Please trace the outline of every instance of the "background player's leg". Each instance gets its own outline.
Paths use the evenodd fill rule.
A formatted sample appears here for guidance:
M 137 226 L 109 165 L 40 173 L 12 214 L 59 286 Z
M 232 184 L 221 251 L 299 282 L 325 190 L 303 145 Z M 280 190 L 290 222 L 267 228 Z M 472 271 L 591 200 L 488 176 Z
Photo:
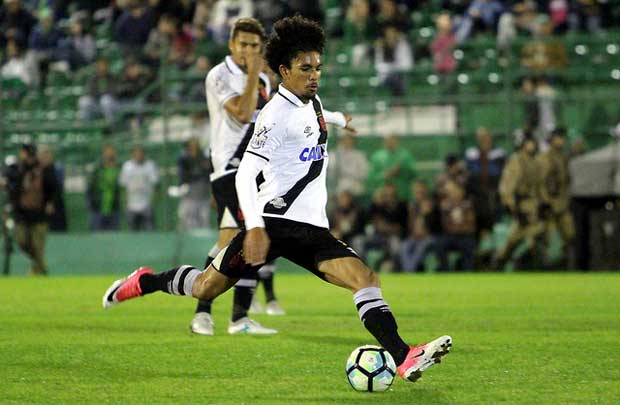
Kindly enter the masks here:
M 271 262 L 264 265 L 258 272 L 259 281 L 263 286 L 266 299 L 266 313 L 269 315 L 285 315 L 285 312 L 277 301 L 274 288 L 275 262 Z
M 235 322 L 243 318 L 247 317 L 249 309 L 250 308 L 257 284 L 257 277 L 244 277 L 237 282 L 234 289 L 233 305 L 232 309 L 231 322 Z
M 324 261 L 319 263 L 318 270 L 324 274 L 326 280 L 331 283 L 351 290 L 354 294 L 354 302 L 356 306 L 361 320 L 366 328 L 377 340 L 394 358 L 396 364 L 402 364 L 411 348 L 402 340 L 397 331 L 398 327 L 388 305 L 383 299 L 378 276 L 367 267 L 359 258 L 349 257 L 343 257 Z

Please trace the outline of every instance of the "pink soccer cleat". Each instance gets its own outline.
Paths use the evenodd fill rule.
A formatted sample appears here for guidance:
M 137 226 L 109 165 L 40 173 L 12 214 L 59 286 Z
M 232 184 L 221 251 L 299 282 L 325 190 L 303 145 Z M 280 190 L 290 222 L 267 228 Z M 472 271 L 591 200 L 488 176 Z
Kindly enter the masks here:
M 127 278 L 117 280 L 107 289 L 102 299 L 103 307 L 106 309 L 119 303 L 129 299 L 141 296 L 142 294 L 139 282 L 139 278 L 144 274 L 152 274 L 155 272 L 151 269 L 146 267 L 142 267 L 131 273 Z
M 414 382 L 421 377 L 422 373 L 431 366 L 440 362 L 441 357 L 449 353 L 452 344 L 452 340 L 450 336 L 443 336 L 426 344 L 415 346 L 411 346 L 406 358 L 403 363 L 399 365 L 397 369 L 402 378 Z

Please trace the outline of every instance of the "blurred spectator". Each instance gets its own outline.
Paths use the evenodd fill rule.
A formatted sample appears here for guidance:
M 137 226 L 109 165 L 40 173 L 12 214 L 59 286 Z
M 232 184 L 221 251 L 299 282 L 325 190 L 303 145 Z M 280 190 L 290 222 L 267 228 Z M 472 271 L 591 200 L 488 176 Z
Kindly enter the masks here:
M 591 0 L 576 0 L 574 3 L 574 11 L 571 15 L 571 27 L 575 30 L 584 30 L 593 33 L 595 33 L 601 30 L 601 4 L 607 2 L 603 1 Z
M 38 76 L 36 64 L 33 58 L 27 56 L 19 42 L 13 39 L 8 39 L 6 51 L 8 58 L 7 62 L 1 67 L 1 74 L 3 79 L 16 79 L 28 87 L 35 85 Z
M 54 201 L 56 197 L 57 187 L 55 175 L 51 167 L 44 168 L 37 160 L 36 147 L 32 144 L 23 144 L 19 150 L 17 163 L 8 167 L 6 175 L 8 193 L 16 223 L 15 228 L 15 239 L 22 250 L 32 261 L 31 275 L 47 275 L 47 269 L 44 257 L 45 241 L 48 228 L 49 216 L 54 213 Z
M 209 21 L 211 17 L 213 6 L 216 0 L 197 0 L 194 15 L 192 21 L 192 25 L 202 31 L 206 31 Z
M 476 240 L 475 235 L 476 225 L 476 221 L 474 209 L 472 202 L 465 197 L 465 189 L 454 180 L 449 180 L 444 184 L 445 196 L 440 203 L 439 209 L 442 233 L 437 237 L 436 244 L 436 251 L 439 261 L 439 268 L 442 272 L 450 270 L 449 253 L 455 251 L 459 253 L 459 263 L 458 268 L 468 271 L 473 270 L 474 264 L 474 253 L 476 249 Z
M 126 199 L 127 219 L 129 227 L 132 231 L 152 230 L 154 227 L 154 214 L 152 205 L 156 187 L 159 181 L 159 172 L 155 163 L 151 160 L 146 160 L 145 151 L 141 146 L 137 145 L 132 148 L 132 159 L 125 162 L 122 167 L 119 181 L 126 191 Z
M 87 17 L 84 13 L 74 13 L 69 22 L 69 35 L 61 41 L 59 46 L 61 49 L 63 59 L 69 64 L 72 70 L 76 70 L 85 65 L 92 63 L 95 57 L 96 47 L 95 41 L 93 35 L 87 31 L 85 26 Z
M 557 127 L 557 118 L 558 112 L 556 111 L 559 106 L 557 102 L 557 92 L 546 77 L 544 77 L 539 78 L 535 93 L 538 104 L 538 116 L 539 120 L 537 129 L 541 140 L 545 139 L 551 130 Z
M 287 0 L 286 3 L 288 7 L 287 15 L 292 15 L 299 14 L 305 17 L 315 21 L 322 25 L 324 21 L 323 2 L 322 0 Z
M 476 235 L 479 241 L 486 237 L 492 232 L 494 224 L 498 220 L 499 212 L 499 182 L 505 162 L 506 157 L 504 149 L 498 148 L 493 148 L 493 139 L 490 132 L 487 128 L 481 127 L 476 131 L 477 146 L 466 149 L 465 157 L 467 169 L 470 175 L 469 183 L 476 214 Z
M 568 60 L 565 46 L 563 41 L 551 37 L 553 26 L 549 23 L 541 24 L 539 35 L 533 40 L 525 44 L 521 50 L 521 63 L 523 67 L 535 70 L 564 69 L 568 64 Z
M 88 180 L 87 191 L 87 202 L 90 215 L 90 229 L 95 231 L 100 230 L 118 230 L 120 222 L 119 218 L 120 208 L 121 191 L 119 179 L 120 175 L 120 170 L 117 160 L 117 153 L 115 148 L 110 145 L 104 145 L 101 154 L 101 160 L 90 175 Z
M 336 205 L 331 211 L 330 220 L 330 230 L 336 238 L 350 245 L 355 249 L 358 249 L 360 245 L 360 239 L 364 231 L 363 210 L 348 191 L 342 191 L 337 194 Z
M 151 30 L 155 25 L 156 20 L 151 9 L 145 6 L 143 0 L 130 0 L 127 8 L 116 21 L 114 25 L 114 36 L 126 55 L 140 55 L 143 47 L 147 41 Z
M 368 0 L 353 0 L 347 9 L 344 24 L 344 38 L 347 44 L 351 44 L 351 66 L 355 68 L 369 68 L 369 64 L 371 47 L 370 43 L 377 35 L 377 27 L 370 15 L 370 6 Z
M 430 231 L 428 224 L 429 220 L 429 216 L 433 214 L 433 201 L 429 193 L 427 184 L 421 180 L 417 180 L 412 183 L 412 192 L 413 200 L 409 203 L 408 210 L 408 226 L 406 239 L 402 242 L 400 254 L 400 259 L 401 267 L 404 272 L 415 272 L 424 270 L 424 260 L 434 244 L 434 238 Z
M 156 21 L 159 21 L 161 17 L 166 14 L 172 16 L 182 24 L 191 23 L 194 16 L 197 5 L 195 0 L 148 0 L 148 5 L 154 13 L 154 17 Z
M 178 210 L 179 219 L 181 220 L 182 229 L 187 230 L 207 227 L 209 223 L 209 174 L 211 171 L 211 164 L 208 158 L 201 149 L 199 138 L 190 138 L 186 143 L 184 152 L 178 159 L 178 167 L 181 187 L 188 191 L 182 195 Z
M 53 17 L 49 9 L 44 9 L 39 14 L 40 19 L 39 23 L 32 32 L 29 38 L 29 45 L 32 56 L 37 63 L 40 76 L 40 84 L 43 89 L 46 86 L 48 73 L 50 68 L 50 64 L 61 61 L 61 53 L 59 48 L 61 39 L 63 34 L 54 24 Z M 65 62 L 60 70 L 68 70 L 68 66 Z
M 104 57 L 100 56 L 95 63 L 95 75 L 86 84 L 85 94 L 78 99 L 78 118 L 85 121 L 89 121 L 96 117 L 98 114 L 102 113 L 109 126 L 115 122 L 115 114 L 118 109 L 118 102 L 115 97 L 118 80 L 110 71 L 108 60 Z
M 537 128 L 539 123 L 539 114 L 538 103 L 536 97 L 536 82 L 534 78 L 530 77 L 524 77 L 521 83 L 521 99 L 523 103 L 524 121 L 524 126 L 527 132 L 532 132 Z
M 399 4 L 394 0 L 379 0 L 377 13 L 375 19 L 380 30 L 383 30 L 389 26 L 394 27 L 397 31 L 406 32 L 410 29 L 409 12 L 405 4 Z
M 186 101 L 203 102 L 206 98 L 206 89 L 204 85 L 204 79 L 212 67 L 212 63 L 207 56 L 202 55 L 197 57 L 195 62 L 190 68 L 188 72 L 193 79 L 185 82 L 182 88 L 181 94 L 173 94 L 172 98 L 179 98 Z
M 519 267 L 533 267 L 535 261 L 541 259 L 540 252 L 544 228 L 539 216 L 541 180 L 540 175 L 540 165 L 536 159 L 537 143 L 531 134 L 526 132 L 516 132 L 515 137 L 515 144 L 517 151 L 510 158 L 501 176 L 499 189 L 501 200 L 511 214 L 513 219 L 506 242 L 496 253 L 494 260 L 494 268 L 502 270 L 507 261 L 511 259 L 512 254 L 518 245 L 525 240 L 527 244 L 527 253 Z
M 517 31 L 515 15 L 511 11 L 507 11 L 501 15 L 498 22 L 497 35 L 497 46 L 499 50 L 503 51 L 503 55 L 510 56 L 511 50 L 510 46 L 512 42 L 517 36 Z
M 407 40 L 406 36 L 393 25 L 388 25 L 384 27 L 382 35 L 375 43 L 374 51 L 375 53 L 375 68 L 381 85 L 389 88 L 393 96 L 400 97 L 404 95 L 406 87 L 406 73 L 412 70 L 414 65 L 413 52 L 410 45 Z
M 449 181 L 453 181 L 464 190 L 467 190 L 469 178 L 469 174 L 463 163 L 456 154 L 450 153 L 445 158 L 445 167 L 443 171 L 438 174 L 435 184 L 436 191 L 441 201 L 446 196 L 447 192 L 445 187 Z
M 0 44 L 4 45 L 4 41 L 8 39 L 9 34 L 15 38 L 20 38 L 24 41 L 27 41 L 30 36 L 33 29 L 37 22 L 36 18 L 26 9 L 22 5 L 20 0 L 5 0 L 3 5 L 0 8 Z M 19 45 L 25 45 L 25 43 L 23 42 Z
M 154 75 L 151 69 L 144 65 L 140 64 L 136 58 L 127 58 L 125 64 L 120 82 L 116 86 L 116 99 L 117 103 L 111 108 L 115 112 L 121 112 L 124 114 L 131 113 L 136 115 L 139 123 L 141 120 L 145 101 L 140 97 L 145 89 L 154 80 Z
M 330 153 L 330 163 L 328 167 L 330 173 L 329 177 L 334 180 L 335 189 L 330 190 L 338 194 L 346 190 L 355 197 L 361 197 L 366 192 L 366 181 L 368 174 L 369 166 L 368 157 L 360 150 L 356 148 L 356 138 L 348 133 L 339 138 L 338 146 L 335 151 Z
M 368 180 L 369 190 L 374 196 L 374 192 L 388 183 L 394 184 L 397 190 L 399 198 L 405 200 L 409 200 L 409 185 L 416 175 L 415 162 L 414 158 L 408 149 L 399 147 L 399 138 L 395 135 L 388 135 L 384 141 L 384 147 L 375 151 L 372 155 L 370 160 L 371 164 Z
M 436 22 L 437 31 L 435 36 L 430 45 L 431 55 L 432 53 L 434 71 L 438 74 L 443 77 L 450 75 L 456 68 L 456 61 L 453 55 L 454 48 L 456 44 L 456 38 L 452 30 L 452 23 L 450 15 L 446 13 L 442 13 L 437 17 Z
M 253 17 L 254 7 L 252 0 L 218 0 L 214 5 L 210 15 L 209 28 L 213 34 L 215 41 L 220 44 L 224 44 L 228 41 L 231 27 L 233 22 L 239 18 L 249 17 Z
M 145 53 L 150 62 L 154 66 L 158 66 L 162 58 L 166 64 L 175 64 L 180 68 L 185 68 L 192 60 L 191 51 L 193 47 L 192 40 L 190 36 L 180 29 L 178 20 L 170 14 L 163 14 L 158 22 L 157 28 L 151 31 L 149 38 L 145 46 Z
M 254 17 L 260 21 L 267 33 L 271 32 L 273 24 L 279 19 L 285 16 L 286 12 L 286 2 L 283 0 L 254 0 Z
M 42 52 L 46 54 L 50 58 L 57 49 L 63 34 L 56 26 L 54 23 L 53 17 L 49 9 L 43 9 L 39 14 L 39 23 L 37 24 L 29 37 L 29 48 L 32 50 Z
M 545 223 L 545 233 L 548 242 L 551 236 L 551 231 L 557 229 L 562 241 L 562 268 L 574 268 L 575 264 L 574 250 L 575 226 L 570 210 L 570 178 L 568 153 L 564 151 L 566 140 L 566 132 L 564 128 L 556 128 L 551 133 L 549 141 L 549 150 L 539 155 L 540 175 L 542 181 L 541 194 L 541 218 Z
M 495 32 L 496 26 L 500 16 L 503 12 L 504 8 L 501 2 L 497 0 L 473 0 L 468 9 L 466 14 L 472 21 L 472 28 L 474 33 L 479 31 L 486 32 Z
M 43 170 L 48 170 L 52 171 L 55 177 L 56 187 L 56 192 L 52 203 L 54 207 L 54 211 L 49 218 L 49 229 L 53 231 L 66 232 L 68 228 L 64 197 L 64 187 L 65 173 L 63 165 L 55 161 L 55 157 L 53 152 L 49 146 L 40 146 L 38 153 L 38 159 Z
M 53 10 L 54 18 L 55 21 L 65 20 L 69 16 L 69 12 L 78 13 L 90 16 L 96 15 L 96 11 L 105 10 L 111 6 L 111 0 L 56 0 L 52 1 L 46 1 Z M 116 3 L 120 3 L 120 1 L 116 1 Z
M 562 34 L 566 32 L 568 28 L 569 5 L 567 0 L 551 0 L 549 3 L 549 10 L 550 20 L 553 25 L 553 34 Z
M 370 250 L 375 250 L 383 253 L 379 263 L 379 271 L 393 271 L 398 269 L 400 247 L 402 239 L 405 236 L 407 224 L 407 207 L 405 202 L 398 197 L 396 187 L 389 183 L 376 190 L 368 214 L 370 227 L 368 227 L 366 236 L 362 251 L 365 256 Z

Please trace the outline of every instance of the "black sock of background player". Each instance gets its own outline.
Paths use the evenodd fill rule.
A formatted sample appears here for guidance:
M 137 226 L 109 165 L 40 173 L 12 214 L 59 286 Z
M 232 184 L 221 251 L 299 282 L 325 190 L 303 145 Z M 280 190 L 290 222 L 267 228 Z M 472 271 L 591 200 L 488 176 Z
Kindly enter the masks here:
M 139 282 L 142 296 L 153 292 L 160 291 L 175 295 L 181 295 L 192 296 L 192 287 L 196 277 L 202 272 L 192 266 L 186 265 L 180 267 L 176 267 L 165 272 L 154 274 L 144 274 L 140 277 Z
M 365 327 L 392 356 L 398 366 L 404 361 L 409 351 L 409 346 L 399 337 L 397 324 L 387 304 L 382 298 L 381 289 L 377 287 L 368 287 L 357 291 L 354 295 L 354 301 L 361 319 Z
M 201 300 L 203 299 L 199 300 L 196 308 L 195 313 L 211 313 L 212 305 L 213 300 Z
M 265 275 L 261 275 L 259 279 L 263 286 L 267 302 L 275 301 L 276 298 L 273 285 L 274 273 L 270 272 Z
M 231 320 L 234 322 L 244 317 L 246 317 L 252 301 L 256 284 L 256 279 L 241 279 L 234 288 L 233 307 Z M 238 285 L 240 283 L 243 285 Z

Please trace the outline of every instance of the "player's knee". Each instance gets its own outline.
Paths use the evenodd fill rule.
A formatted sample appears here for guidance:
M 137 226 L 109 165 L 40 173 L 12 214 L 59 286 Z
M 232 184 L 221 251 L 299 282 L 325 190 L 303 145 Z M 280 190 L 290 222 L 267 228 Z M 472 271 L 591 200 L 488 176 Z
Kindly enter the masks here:
M 372 287 L 379 287 L 380 284 L 378 275 L 374 272 L 369 269 L 370 268 L 365 267 L 363 271 L 357 272 L 355 277 L 353 281 L 353 285 L 351 286 L 354 290 L 358 290 L 363 288 Z
M 210 287 L 210 284 L 205 276 L 206 276 L 205 272 L 198 276 L 192 287 L 192 296 L 198 299 L 209 300 L 213 298 L 212 296 L 213 294 Z

